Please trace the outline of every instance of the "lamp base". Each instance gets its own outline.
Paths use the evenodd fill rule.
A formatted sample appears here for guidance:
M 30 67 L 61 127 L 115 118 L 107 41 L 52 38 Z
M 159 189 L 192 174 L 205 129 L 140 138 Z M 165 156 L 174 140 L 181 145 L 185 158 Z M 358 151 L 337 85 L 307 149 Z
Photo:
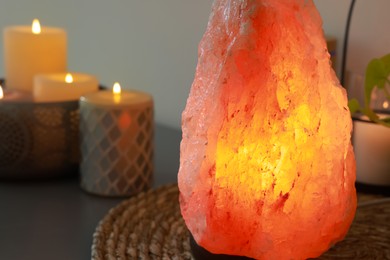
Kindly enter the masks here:
M 250 260 L 253 258 L 250 258 L 242 256 L 238 256 L 219 254 L 215 254 L 211 253 L 202 247 L 197 244 L 191 233 L 190 234 L 190 245 L 192 254 L 195 259 L 200 260 Z

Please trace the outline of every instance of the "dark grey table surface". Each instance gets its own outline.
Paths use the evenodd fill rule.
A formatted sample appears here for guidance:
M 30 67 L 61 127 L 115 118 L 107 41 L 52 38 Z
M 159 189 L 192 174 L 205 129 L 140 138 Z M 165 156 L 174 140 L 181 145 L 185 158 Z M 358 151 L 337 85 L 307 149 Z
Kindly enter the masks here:
M 104 217 L 108 210 L 125 199 L 107 198 L 90 195 L 80 189 L 77 177 L 63 179 L 28 182 L 20 182 L 0 181 L 0 260 L 65 260 L 90 259 L 92 236 L 99 221 Z M 181 131 L 157 125 L 155 139 L 155 186 L 176 182 L 179 163 L 179 145 L 181 138 Z

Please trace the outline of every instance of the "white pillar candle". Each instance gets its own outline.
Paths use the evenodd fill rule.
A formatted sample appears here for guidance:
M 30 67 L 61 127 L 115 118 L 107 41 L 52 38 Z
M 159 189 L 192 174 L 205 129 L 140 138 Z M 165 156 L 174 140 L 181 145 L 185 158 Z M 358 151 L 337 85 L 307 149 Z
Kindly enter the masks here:
M 52 102 L 65 101 L 78 100 L 81 96 L 98 90 L 98 81 L 95 76 L 87 74 L 77 73 L 56 73 L 54 74 L 48 74 L 36 75 L 34 78 L 33 94 L 35 102 Z
M 390 129 L 381 125 L 369 121 L 367 117 L 363 116 L 356 116 L 354 119 L 353 138 L 353 142 L 356 161 L 356 181 L 366 184 L 384 186 L 390 186 L 390 163 L 389 159 L 390 151 Z M 378 115 L 382 118 L 389 115 L 383 114 Z
M 134 91 L 120 91 L 120 85 L 116 83 L 114 89 L 117 93 L 109 91 L 101 91 L 81 97 L 80 102 L 80 128 L 82 157 L 81 170 L 81 185 L 86 191 L 96 194 L 110 196 L 130 196 L 151 187 L 153 170 L 153 128 L 153 101 L 150 95 L 142 92 Z
M 19 89 L 28 91 L 32 91 L 33 78 L 35 74 L 65 72 L 66 70 L 66 58 L 67 54 L 66 47 L 66 33 L 62 28 L 46 27 L 39 27 L 37 21 L 35 21 L 35 26 L 14 26 L 5 28 L 4 33 L 4 51 L 5 73 L 7 88 L 12 89 Z

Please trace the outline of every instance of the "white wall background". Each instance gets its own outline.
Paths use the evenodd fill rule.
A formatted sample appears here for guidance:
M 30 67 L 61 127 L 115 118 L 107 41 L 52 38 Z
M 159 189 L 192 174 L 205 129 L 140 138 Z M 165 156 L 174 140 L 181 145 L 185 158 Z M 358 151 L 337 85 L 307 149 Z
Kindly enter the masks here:
M 390 0 L 356 0 L 350 31 L 350 37 L 348 50 L 347 69 L 355 73 L 364 74 L 365 68 L 367 64 L 372 58 L 382 56 L 390 52 L 390 32 L 389 28 L 390 22 L 390 16 L 387 14 L 390 9 Z M 324 29 L 326 33 L 337 37 L 338 41 L 338 58 L 340 63 L 342 52 L 342 46 L 344 38 L 344 32 L 348 11 L 350 4 L 350 0 L 314 0 L 323 18 L 324 24 Z
M 75 0 L 2 0 L 0 4 L 0 24 L 2 28 L 9 25 L 30 24 L 33 18 L 38 17 L 43 25 L 64 27 L 68 33 L 68 67 L 70 71 L 77 71 L 95 74 L 104 85 L 111 86 L 114 81 L 119 81 L 124 88 L 132 88 L 150 92 L 155 98 L 156 119 L 160 123 L 176 127 L 180 127 L 180 118 L 194 75 L 197 58 L 197 46 L 206 27 L 213 0 L 192 1 L 188 0 Z M 361 73 L 370 57 L 390 52 L 390 34 L 386 32 L 390 21 L 388 13 L 390 6 L 390 0 L 358 0 L 355 12 L 351 36 L 349 67 Z M 339 42 L 338 55 L 341 59 L 341 48 L 349 0 L 314 0 L 324 19 L 324 27 L 327 33 L 336 37 Z M 4 75 L 3 63 L 0 62 L 0 75 Z M 0 51 L 0 61 L 4 59 Z M 4 48 L 0 40 L 0 49 Z

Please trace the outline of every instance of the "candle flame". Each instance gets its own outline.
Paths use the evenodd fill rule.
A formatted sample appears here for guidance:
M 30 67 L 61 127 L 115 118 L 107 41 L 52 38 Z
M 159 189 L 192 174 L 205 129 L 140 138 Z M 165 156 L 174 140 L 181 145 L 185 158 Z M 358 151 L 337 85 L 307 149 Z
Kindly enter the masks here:
M 73 76 L 69 73 L 67 73 L 65 77 L 65 82 L 68 83 L 72 83 L 73 81 Z
M 113 93 L 117 95 L 121 93 L 121 87 L 119 83 L 117 82 L 115 82 L 113 86 Z
M 388 101 L 384 101 L 383 104 L 383 108 L 385 109 L 389 108 L 389 102 Z
M 32 23 L 32 33 L 35 34 L 40 34 L 41 32 L 41 28 L 40 23 L 38 19 L 34 19 Z
M 3 90 L 1 84 L 0 86 L 0 100 L 3 99 L 4 95 Z
M 121 97 L 121 87 L 119 83 L 117 82 L 115 82 L 113 86 L 113 91 L 112 89 L 114 96 L 114 101 L 116 104 L 120 103 Z

